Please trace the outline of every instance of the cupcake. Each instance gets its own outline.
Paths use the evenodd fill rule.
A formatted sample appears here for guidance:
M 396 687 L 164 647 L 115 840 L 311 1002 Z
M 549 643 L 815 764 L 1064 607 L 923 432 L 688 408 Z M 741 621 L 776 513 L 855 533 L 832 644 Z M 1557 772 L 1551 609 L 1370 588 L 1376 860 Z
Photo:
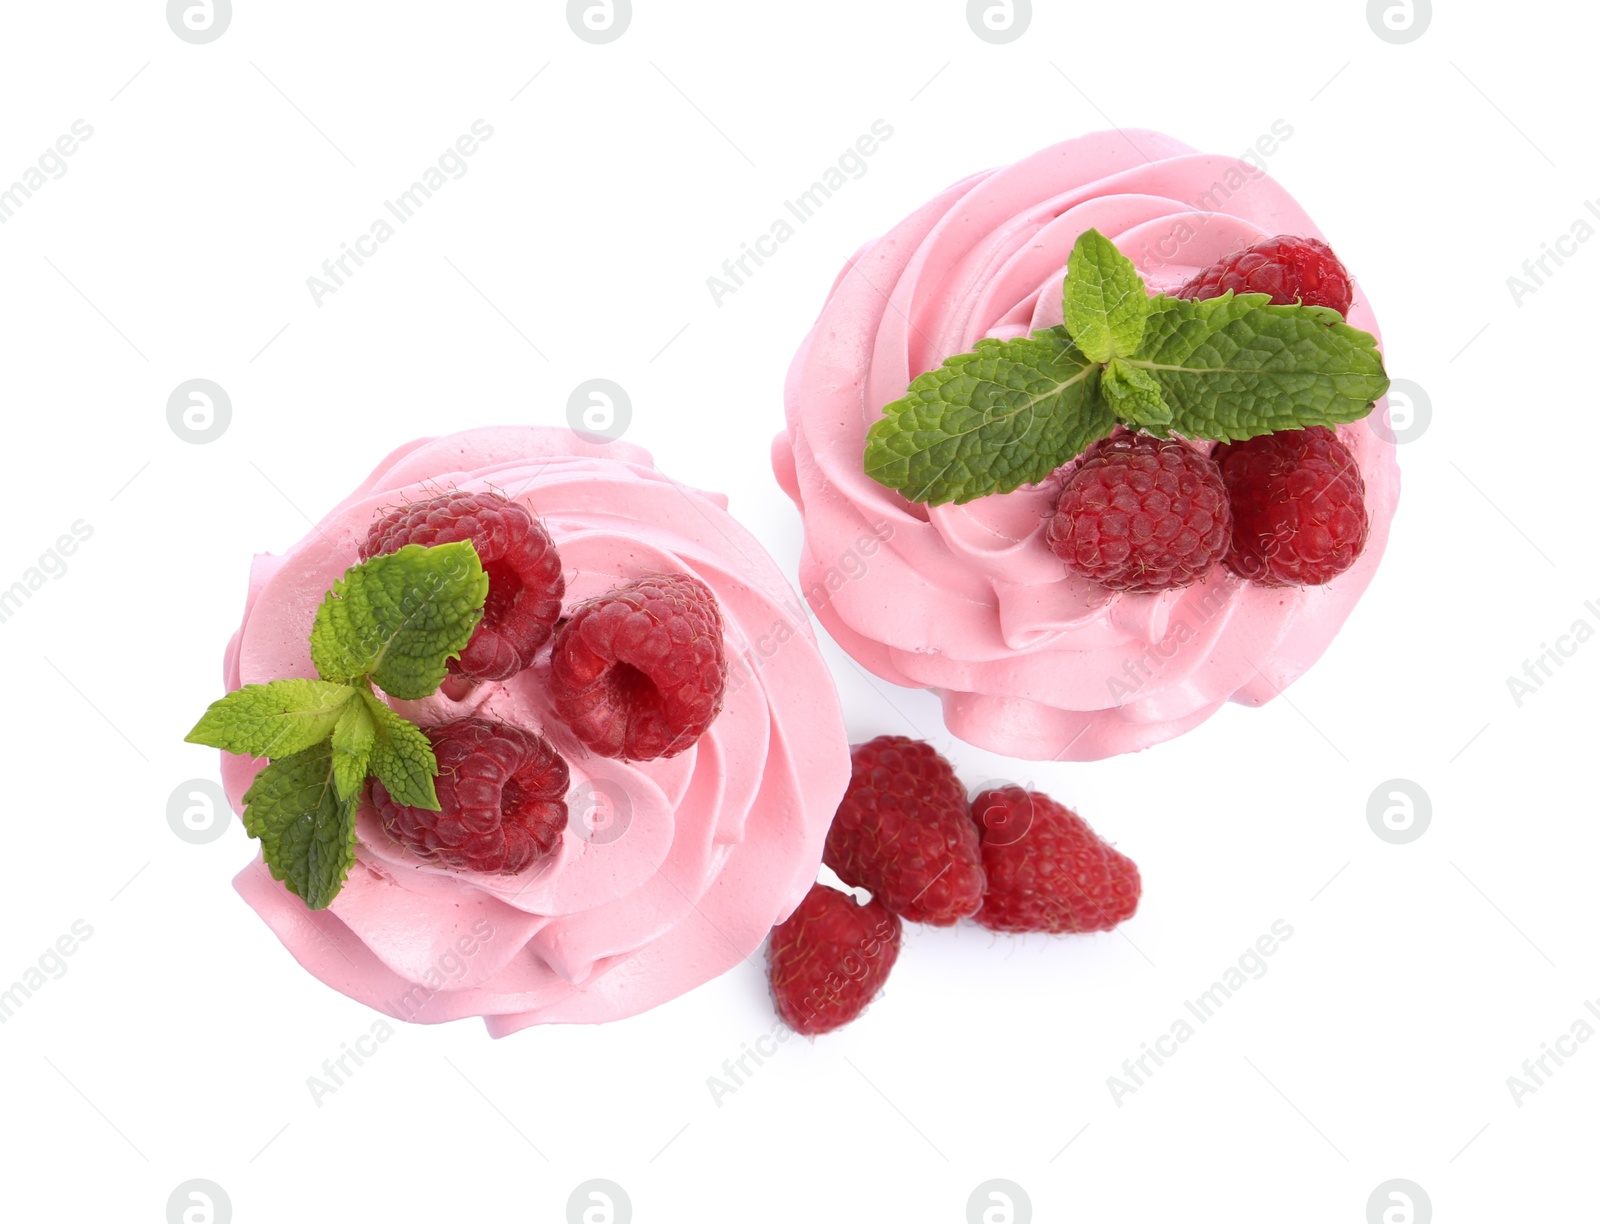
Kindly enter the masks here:
M 1019 758 L 1093 760 L 1148 747 L 1197 727 L 1229 700 L 1255 706 L 1270 700 L 1321 657 L 1377 571 L 1399 492 L 1373 313 L 1303 209 L 1255 165 L 1203 154 L 1156 132 L 1120 131 L 1088 135 L 959 182 L 851 258 L 790 367 L 785 396 L 787 428 L 773 443 L 774 472 L 804 518 L 801 588 L 825 628 L 857 662 L 885 680 L 938 693 L 950 732 L 980 747 Z M 1128 344 L 1176 344 L 1183 326 L 1217 327 L 1222 347 L 1251 348 L 1237 329 L 1259 326 L 1277 347 L 1229 387 L 1210 369 L 1203 403 L 1171 373 L 1175 363 L 1113 347 L 1116 302 L 1095 295 L 1114 261 L 1126 267 L 1141 318 Z M 1080 431 L 1051 428 L 1067 377 L 1025 369 L 1032 381 L 996 375 L 992 364 L 1030 337 L 1075 363 L 1094 353 Z M 950 416 L 930 427 L 927 414 L 952 395 L 972 420 L 1024 422 L 974 454 Z M 1069 278 L 1068 266 L 1090 233 L 1109 239 L 1100 257 Z M 1282 363 L 1313 352 L 1327 360 L 1294 387 Z M 1102 317 L 1066 316 L 1073 293 L 1097 304 Z M 1266 387 L 1295 401 L 1280 420 Z M 974 461 L 991 469 L 966 485 Z M 1039 385 L 1055 399 L 1027 399 Z
M 756 540 L 727 513 L 725 499 L 671 482 L 634 446 L 588 441 L 565 429 L 481 428 L 400 447 L 286 555 L 255 558 L 243 620 L 224 657 L 227 690 L 190 738 L 238 749 L 223 755 L 224 788 L 264 852 L 234 884 L 296 959 L 324 983 L 396 1019 L 429 1023 L 481 1015 L 495 1037 L 538 1023 L 607 1021 L 633 1015 L 678 996 L 747 958 L 804 897 L 816 876 L 828 825 L 851 771 L 837 694 L 792 589 Z M 287 703 L 321 707 L 275 733 L 286 755 L 262 751 L 263 703 L 288 693 Z

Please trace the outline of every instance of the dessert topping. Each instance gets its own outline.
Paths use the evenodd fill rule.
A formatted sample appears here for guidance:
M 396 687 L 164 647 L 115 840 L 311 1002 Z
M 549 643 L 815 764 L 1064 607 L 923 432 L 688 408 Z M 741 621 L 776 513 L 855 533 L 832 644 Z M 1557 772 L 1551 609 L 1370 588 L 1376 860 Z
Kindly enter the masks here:
M 1229 292 L 1204 300 L 1148 294 L 1135 265 L 1093 228 L 1079 238 L 1069 258 L 1063 293 L 1064 324 L 1010 340 L 986 339 L 919 376 L 867 431 L 866 474 L 916 503 L 960 503 L 1039 482 L 1122 424 L 1158 435 L 1197 440 L 1242 440 L 1268 433 L 1355 421 L 1366 415 L 1390 385 L 1373 335 L 1345 324 L 1337 310 L 1311 304 L 1275 305 L 1267 294 Z
M 727 680 L 721 613 L 713 592 L 697 578 L 679 574 L 649 576 L 620 586 L 573 609 L 558 629 L 552 653 L 550 689 L 557 715 L 584 745 L 601 756 L 640 761 L 675 756 L 694 744 L 720 712 Z
M 1065 482 L 1045 531 L 1046 542 L 1067 568 L 1116 591 L 1154 592 L 1187 586 L 1204 578 L 1229 549 L 1231 519 L 1227 491 L 1215 463 L 1183 442 L 1124 431 L 1090 445 Z
M 531 665 L 539 648 L 549 640 L 560 613 L 565 585 L 560 558 L 549 532 L 525 507 L 494 492 L 456 492 L 399 507 L 374 522 L 359 552 L 362 560 L 391 553 L 409 543 L 434 545 L 467 540 L 472 543 L 489 578 L 489 590 L 481 621 L 464 651 L 448 665 L 451 672 L 474 681 L 503 680 Z
M 1330 429 L 1314 427 L 1305 430 L 1281 432 L 1217 446 L 1211 458 L 1219 465 L 1233 511 L 1232 541 L 1226 559 L 1229 570 L 1258 584 L 1270 587 L 1324 584 L 1353 565 L 1365 547 L 1369 530 L 1364 484 L 1355 458 Z
M 371 800 L 390 838 L 424 859 L 448 868 L 514 876 L 553 851 L 567 823 L 566 796 L 570 780 L 568 765 L 545 738 L 517 727 L 481 718 L 466 718 L 424 730 L 439 768 L 435 783 L 438 807 L 414 806 L 395 800 L 379 778 L 371 783 Z
M 270 873 L 314 910 L 326 908 L 341 890 L 356 851 L 356 811 L 369 774 L 403 803 L 439 811 L 434 779 L 439 767 L 427 736 L 377 697 L 373 685 L 397 699 L 417 699 L 435 692 L 444 678 L 448 661 L 469 643 L 481 617 L 490 583 L 470 540 L 428 547 L 412 543 L 348 569 L 318 607 L 310 636 L 310 656 L 320 679 L 294 678 L 244 686 L 213 703 L 185 739 L 226 751 L 270 759 L 245 795 L 244 828 L 259 841 Z

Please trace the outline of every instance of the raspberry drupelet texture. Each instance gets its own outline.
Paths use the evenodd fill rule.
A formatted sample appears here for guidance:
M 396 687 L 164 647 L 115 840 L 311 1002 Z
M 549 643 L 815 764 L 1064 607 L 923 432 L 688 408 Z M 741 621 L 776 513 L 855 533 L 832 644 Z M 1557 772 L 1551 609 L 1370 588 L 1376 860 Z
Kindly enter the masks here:
M 999 932 L 1081 933 L 1110 930 L 1135 913 L 1141 894 L 1141 878 L 1134 862 L 1101 840 L 1081 817 L 1046 795 L 1011 786 L 981 792 L 973 801 L 972 812 L 980 831 L 987 884 L 983 905 L 974 918 L 979 924 Z
M 1202 300 L 1217 297 L 1231 290 L 1236 294 L 1267 293 L 1275 305 L 1301 304 L 1331 308 L 1347 318 L 1352 302 L 1352 286 L 1347 270 L 1327 244 L 1315 238 L 1281 235 L 1263 240 L 1204 269 L 1172 295 L 1178 298 Z
M 435 781 L 439 812 L 396 803 L 379 780 L 371 780 L 371 800 L 390 838 L 427 861 L 458 870 L 510 875 L 519 873 L 553 851 L 567 823 L 568 766 L 546 739 L 516 727 L 476 717 L 423 729 L 433 747 L 440 769 Z
M 1214 462 L 1182 442 L 1122 430 L 1090 446 L 1068 475 L 1046 527 L 1045 541 L 1069 569 L 1118 592 L 1155 592 L 1188 586 L 1204 578 L 1227 552 L 1231 519 L 1226 491 Z
M 449 664 L 451 672 L 473 681 L 504 680 L 531 665 L 538 650 L 549 640 L 560 613 L 565 584 L 559 555 L 548 532 L 525 507 L 492 492 L 456 492 L 393 509 L 373 524 L 359 552 L 362 560 L 394 552 L 410 542 L 428 547 L 470 539 L 490 580 L 482 619 L 463 653 Z
M 1320 427 L 1274 433 L 1238 442 L 1220 444 L 1213 452 L 1229 496 L 1233 519 L 1232 541 L 1226 560 L 1229 569 L 1259 585 L 1271 587 L 1324 584 L 1351 567 L 1364 549 L 1370 531 L 1364 484 L 1356 459 L 1331 429 Z
M 852 749 L 852 781 L 839 807 L 826 840 L 823 862 L 848 886 L 866 888 L 893 913 L 906 920 L 947 927 L 974 913 L 982 902 L 984 876 L 976 826 L 972 822 L 965 791 L 950 764 L 928 743 L 897 736 L 881 736 Z
M 769 947 L 769 979 L 778 1015 L 796 1032 L 810 1036 L 834 1030 L 858 1017 L 880 990 L 899 954 L 902 922 L 876 899 L 859 905 L 852 896 L 818 883 L 814 885 L 791 916 L 772 931 Z
M 552 653 L 550 691 L 557 716 L 587 748 L 600 755 L 638 761 L 674 756 L 692 746 L 720 713 L 727 675 L 721 613 L 714 594 L 702 581 L 687 574 L 647 576 L 579 605 L 559 627 Z

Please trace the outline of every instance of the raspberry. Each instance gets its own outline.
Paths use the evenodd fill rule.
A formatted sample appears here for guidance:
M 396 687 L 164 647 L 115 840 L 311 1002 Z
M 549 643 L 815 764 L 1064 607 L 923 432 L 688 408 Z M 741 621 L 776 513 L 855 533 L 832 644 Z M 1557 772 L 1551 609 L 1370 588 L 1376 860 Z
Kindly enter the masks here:
M 1142 891 L 1138 869 L 1132 861 L 1102 841 L 1080 816 L 1048 797 L 1013 785 L 981 792 L 971 804 L 980 831 L 988 888 L 975 921 L 993 931 L 1012 932 L 1084 933 L 1110 930 L 1134 914 Z
M 503 680 L 530 666 L 536 653 L 549 639 L 560 613 L 565 584 L 559 555 L 547 530 L 522 506 L 494 493 L 457 492 L 393 509 L 372 525 L 359 553 L 363 560 L 391 553 L 411 542 L 427 546 L 471 540 L 489 577 L 489 590 L 481 621 L 460 658 L 450 661 L 449 670 L 473 681 Z
M 902 929 L 900 920 L 875 899 L 861 906 L 849 894 L 815 883 L 791 916 L 773 930 L 769 947 L 769 977 L 778 1015 L 796 1032 L 809 1036 L 835 1030 L 859 1016 L 880 990 L 898 956 Z
M 1234 573 L 1266 587 L 1324 584 L 1350 567 L 1364 550 L 1370 525 L 1364 501 L 1364 483 L 1355 458 L 1330 429 L 1318 425 L 1307 429 L 1274 433 L 1216 447 L 1213 453 L 1229 494 L 1234 523 L 1227 565 Z
M 1230 290 L 1236 293 L 1267 293 L 1275 305 L 1302 304 L 1332 308 L 1347 318 L 1353 300 L 1349 273 L 1328 245 L 1318 239 L 1281 235 L 1262 241 L 1226 257 L 1200 272 L 1175 293 L 1173 297 L 1198 300 L 1217 297 Z
M 1181 442 L 1122 430 L 1090 446 L 1069 474 L 1046 528 L 1045 541 L 1068 568 L 1116 591 L 1152 592 L 1188 586 L 1204 578 L 1227 551 L 1231 520 L 1226 491 L 1213 461 Z
M 965 790 L 948 762 L 927 743 L 897 736 L 883 736 L 853 748 L 852 779 L 827 835 L 823 861 L 848 886 L 865 888 L 890 911 L 904 919 L 946 927 L 975 912 L 982 901 L 984 878 L 977 832 L 970 816 Z
M 653 575 L 618 587 L 575 608 L 558 629 L 552 655 L 550 690 L 556 713 L 586 747 L 600 755 L 639 761 L 675 756 L 695 743 L 720 712 L 727 674 L 720 609 L 711 590 L 701 580 L 685 575 Z
M 482 873 L 517 874 L 554 849 L 567 823 L 568 766 L 546 739 L 516 727 L 474 717 L 423 730 L 432 744 L 439 766 L 435 789 L 442 809 L 433 811 L 396 803 L 379 780 L 371 781 L 372 802 L 390 838 L 426 860 L 445 867 Z

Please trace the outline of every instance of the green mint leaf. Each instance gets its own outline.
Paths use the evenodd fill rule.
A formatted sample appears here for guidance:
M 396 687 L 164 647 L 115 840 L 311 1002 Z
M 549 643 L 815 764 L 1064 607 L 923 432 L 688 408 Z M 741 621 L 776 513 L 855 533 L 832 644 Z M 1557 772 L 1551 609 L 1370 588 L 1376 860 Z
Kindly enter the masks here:
M 1321 307 L 1269 305 L 1266 294 L 1228 295 L 1202 301 L 1154 298 L 1139 353 L 1126 364 L 1147 371 L 1155 379 L 1172 414 L 1168 429 L 1190 439 L 1239 440 L 1275 431 L 1345 423 L 1363 418 L 1389 385 L 1374 336 L 1344 323 L 1335 311 Z
M 1099 392 L 1100 366 L 1084 356 L 1062 326 L 1012 340 L 980 339 L 975 350 L 950 357 L 940 367 L 917 377 L 904 397 L 890 404 L 868 431 L 865 473 L 911 500 L 932 505 L 967 501 L 1039 481 L 1114 429 L 1117 419 Z
M 1156 434 L 1165 433 L 1171 426 L 1172 412 L 1163 398 L 1160 384 L 1146 369 L 1129 364 L 1121 357 L 1109 361 L 1102 378 L 1102 389 L 1108 404 L 1118 417 Z
M 356 691 L 347 685 L 307 679 L 283 679 L 264 684 L 247 685 L 214 702 L 185 738 L 189 742 L 249 756 L 278 758 L 300 752 L 328 738 Z
M 445 675 L 447 661 L 465 648 L 480 620 L 489 582 L 470 540 L 431 547 L 411 544 L 351 568 L 326 596 L 316 615 L 311 635 L 311 656 L 320 676 L 329 681 L 351 681 L 367 675 L 386 692 L 400 699 L 417 699 L 435 692 Z
M 1064 326 L 1088 361 L 1100 363 L 1118 356 L 1132 356 L 1140 346 L 1150 306 L 1146 288 L 1134 264 L 1095 228 L 1080 236 L 1069 257 L 1063 297 Z
M 434 782 L 438 767 L 431 743 L 419 728 L 395 712 L 368 690 L 362 695 L 374 723 L 376 736 L 371 748 L 370 769 L 398 803 L 435 811 L 440 809 Z
M 335 727 L 330 741 L 333 757 L 332 763 L 338 797 L 342 800 L 358 798 L 368 773 L 371 753 L 376 737 L 376 730 L 373 717 L 365 703 L 359 700 L 348 704 Z
M 261 842 L 263 857 L 272 875 L 314 910 L 326 909 L 341 889 L 355 855 L 357 800 L 339 798 L 335 779 L 332 746 L 324 743 L 272 762 L 260 772 L 245 795 L 245 831 Z

